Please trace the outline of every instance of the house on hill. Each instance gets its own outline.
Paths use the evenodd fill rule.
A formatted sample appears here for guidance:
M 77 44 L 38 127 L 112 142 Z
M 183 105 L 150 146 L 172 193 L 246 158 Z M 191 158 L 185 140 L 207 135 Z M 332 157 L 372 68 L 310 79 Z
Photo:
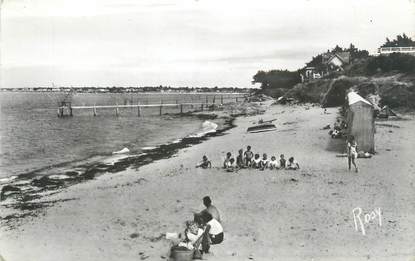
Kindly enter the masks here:
M 415 46 L 405 46 L 401 47 L 397 46 L 398 47 L 382 47 L 378 48 L 378 52 L 377 55 L 388 55 L 392 53 L 401 53 L 413 55 L 415 56 Z
M 350 52 L 337 52 L 333 54 L 329 53 L 323 54 L 323 58 L 322 60 L 323 64 L 327 65 L 327 66 L 331 71 L 338 70 L 343 70 L 343 66 L 349 64 L 350 62 Z
M 343 71 L 345 65 L 349 64 L 351 60 L 350 56 L 350 52 L 339 52 L 331 53 L 333 52 L 328 52 L 321 55 L 321 60 L 320 64 L 313 66 L 307 63 L 307 66 L 300 70 L 301 77 L 303 82 L 314 79 L 318 79 L 335 71 Z

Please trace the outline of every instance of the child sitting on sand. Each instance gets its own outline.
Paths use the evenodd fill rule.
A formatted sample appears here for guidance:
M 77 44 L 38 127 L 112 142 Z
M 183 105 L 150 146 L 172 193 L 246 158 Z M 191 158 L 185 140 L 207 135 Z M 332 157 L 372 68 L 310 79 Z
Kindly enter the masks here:
M 297 163 L 294 159 L 294 157 L 290 157 L 286 166 L 286 169 L 295 170 L 299 169 L 300 167 L 298 163 L 298 161 Z
M 260 169 L 263 170 L 266 168 L 268 168 L 269 161 L 267 157 L 267 154 L 265 153 L 264 152 L 262 160 L 260 162 Z
M 247 149 L 244 154 L 245 158 L 245 164 L 247 167 L 251 167 L 252 163 L 252 160 L 254 156 L 253 152 L 251 150 L 251 145 L 250 147 L 248 144 Z
M 281 154 L 280 157 L 280 161 L 279 168 L 284 169 L 286 166 L 286 161 L 284 157 L 284 154 Z
M 231 152 L 228 152 L 226 155 L 226 157 L 223 164 L 223 168 L 225 168 L 225 170 L 228 166 L 230 162 L 232 154 L 231 156 Z
M 187 221 L 186 224 L 185 234 L 186 240 L 194 245 L 202 235 L 203 234 L 203 230 L 197 226 L 199 225 L 193 221 Z
M 199 250 L 199 248 L 202 238 L 204 232 L 203 229 L 199 228 L 197 223 L 193 221 L 187 221 L 186 224 L 187 227 L 185 231 L 185 236 L 187 241 L 191 243 L 194 249 Z
M 200 259 L 202 258 L 202 254 L 200 250 L 202 241 L 203 240 L 204 230 L 200 228 L 199 228 L 197 223 L 193 221 L 186 221 L 186 228 L 184 232 L 185 238 L 177 245 L 173 246 L 171 250 L 185 248 L 183 249 L 194 250 L 193 260 L 194 259 Z
M 233 172 L 235 170 L 237 166 L 235 164 L 235 159 L 233 158 L 231 158 L 227 164 L 226 169 L 227 172 Z
M 259 154 L 255 154 L 254 159 L 251 164 L 251 167 L 256 168 L 257 168 L 257 169 L 261 167 L 261 161 L 260 156 Z
M 273 156 L 272 155 L 271 160 L 269 163 L 269 169 L 271 170 L 280 168 L 279 167 L 279 162 L 277 161 L 275 156 Z
M 237 157 L 236 162 L 236 166 L 239 168 L 243 168 L 245 167 L 245 163 L 243 157 L 243 149 L 240 149 L 239 151 L 239 155 Z
M 211 163 L 208 159 L 206 155 L 205 154 L 202 158 L 202 160 L 197 166 L 196 164 L 196 168 L 199 168 L 200 167 L 204 169 L 211 168 Z

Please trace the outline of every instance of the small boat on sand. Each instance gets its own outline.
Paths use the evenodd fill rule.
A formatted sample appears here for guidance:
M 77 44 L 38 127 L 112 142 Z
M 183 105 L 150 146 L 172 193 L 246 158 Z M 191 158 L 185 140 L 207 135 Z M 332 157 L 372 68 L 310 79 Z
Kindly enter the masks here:
M 273 131 L 277 129 L 275 125 L 271 123 L 262 123 L 264 124 L 259 124 L 248 128 L 247 131 L 247 132 L 254 133 L 262 132 Z

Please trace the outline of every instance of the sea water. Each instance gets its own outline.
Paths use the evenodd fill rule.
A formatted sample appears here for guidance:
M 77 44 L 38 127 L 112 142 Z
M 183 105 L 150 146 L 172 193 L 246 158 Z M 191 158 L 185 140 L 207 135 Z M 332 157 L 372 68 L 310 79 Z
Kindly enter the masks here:
M 123 157 L 123 154 L 136 155 L 145 152 L 145 149 L 153 148 L 166 143 L 177 142 L 181 138 L 191 136 L 199 136 L 205 133 L 214 132 L 218 126 L 219 122 L 207 122 L 197 117 L 191 116 L 180 117 L 176 114 L 181 111 L 179 106 L 171 108 L 167 107 L 163 108 L 163 116 L 159 116 L 159 108 L 143 108 L 139 118 L 137 108 L 128 108 L 120 109 L 117 117 L 114 109 L 97 109 L 97 116 L 93 116 L 92 110 L 74 110 L 74 117 L 57 118 L 58 101 L 68 95 L 63 93 L 15 92 L 0 92 L 0 179 L 22 175 L 41 169 L 58 168 L 76 162 L 95 160 L 100 160 L 106 163 Z M 140 104 L 198 102 L 205 102 L 206 95 L 200 94 L 141 94 L 80 93 L 70 96 L 72 106 L 81 105 L 117 105 Z M 208 101 L 215 99 L 219 104 L 221 95 L 209 94 Z M 234 99 L 234 95 L 225 95 L 224 102 L 230 99 Z M 185 111 L 195 110 L 190 106 L 186 106 Z M 112 154 L 122 150 L 126 153 Z

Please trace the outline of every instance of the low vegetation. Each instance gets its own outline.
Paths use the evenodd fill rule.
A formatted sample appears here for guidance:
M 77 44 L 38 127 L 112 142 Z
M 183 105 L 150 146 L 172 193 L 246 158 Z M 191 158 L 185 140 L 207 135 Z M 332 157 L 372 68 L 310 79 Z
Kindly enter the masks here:
M 346 51 L 350 53 L 351 63 L 347 65 L 340 71 L 334 71 L 320 79 L 314 79 L 309 81 L 301 82 L 300 73 L 302 69 L 295 72 L 276 70 L 268 72 L 259 71 L 254 77 L 253 83 L 261 83 L 261 92 L 276 98 L 282 96 L 293 98 L 301 102 L 318 102 L 325 106 L 340 106 L 344 104 L 344 100 L 345 94 L 348 89 L 352 88 L 359 92 L 362 96 L 366 97 L 373 94 L 381 97 L 381 105 L 387 105 L 393 108 L 401 107 L 415 109 L 415 56 L 402 53 L 394 53 L 387 55 L 369 56 L 367 51 L 358 49 L 352 44 L 347 48 L 342 48 L 337 46 L 325 54 Z M 415 41 L 403 34 L 402 36 L 398 35 L 396 39 L 392 40 L 387 39 L 381 47 L 402 47 L 415 46 Z M 306 65 L 318 68 L 323 66 L 323 53 L 312 58 Z

